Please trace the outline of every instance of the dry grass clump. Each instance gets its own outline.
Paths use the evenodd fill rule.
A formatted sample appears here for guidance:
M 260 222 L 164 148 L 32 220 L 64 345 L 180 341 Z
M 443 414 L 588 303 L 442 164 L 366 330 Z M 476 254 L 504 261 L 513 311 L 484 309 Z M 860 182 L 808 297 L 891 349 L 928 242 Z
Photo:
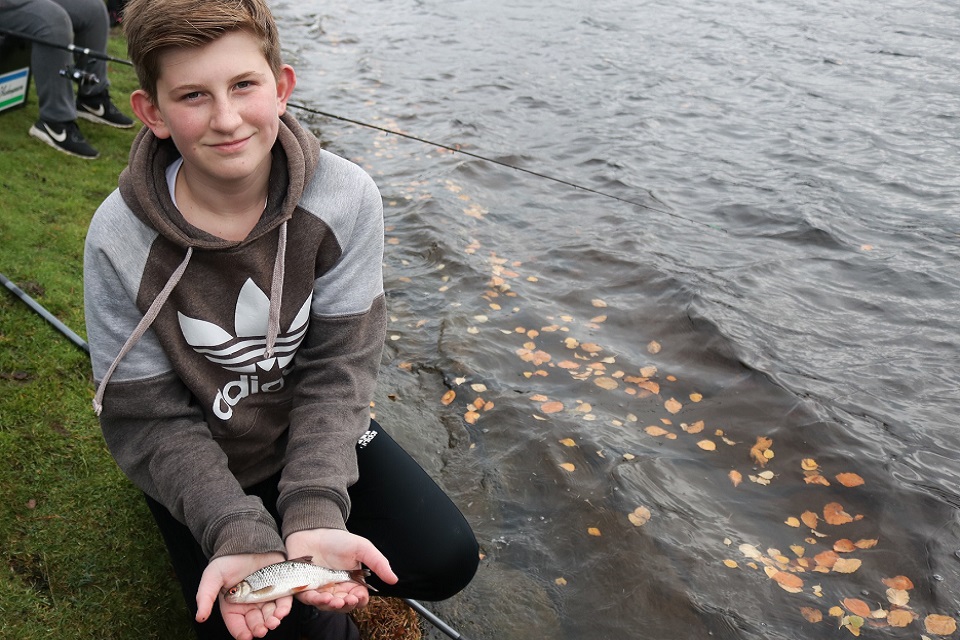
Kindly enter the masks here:
M 373 596 L 366 608 L 355 611 L 351 614 L 356 622 L 363 640 L 421 640 L 422 634 L 417 614 L 405 603 L 399 598 L 385 598 Z

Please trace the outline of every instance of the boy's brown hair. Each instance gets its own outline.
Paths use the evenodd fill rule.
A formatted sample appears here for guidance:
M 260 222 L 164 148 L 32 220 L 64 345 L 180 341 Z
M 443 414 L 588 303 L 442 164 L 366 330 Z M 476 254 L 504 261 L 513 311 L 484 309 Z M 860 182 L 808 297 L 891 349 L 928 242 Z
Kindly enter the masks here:
M 275 76 L 279 75 L 282 65 L 278 30 L 265 0 L 131 0 L 125 5 L 122 24 L 127 40 L 128 54 L 134 66 L 141 87 L 152 98 L 156 97 L 157 83 L 162 71 L 159 60 L 164 50 L 172 48 L 196 48 L 214 41 L 226 33 L 241 30 L 254 35 L 260 42 L 262 52 Z

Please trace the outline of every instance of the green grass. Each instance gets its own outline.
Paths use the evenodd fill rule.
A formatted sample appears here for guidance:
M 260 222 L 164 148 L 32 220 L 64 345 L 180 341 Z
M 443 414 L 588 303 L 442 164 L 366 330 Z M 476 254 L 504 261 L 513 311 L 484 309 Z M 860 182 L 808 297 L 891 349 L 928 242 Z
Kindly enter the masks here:
M 106 450 L 91 405 L 93 391 L 87 355 L 5 289 L 0 292 L 0 569 L 0 637 L 6 640 L 48 638 L 132 639 L 190 637 L 189 620 L 157 530 L 138 491 L 122 475 Z M 120 130 L 79 121 L 84 135 L 102 154 L 95 162 L 69 157 L 28 136 L 27 131 L 38 115 L 34 88 L 25 107 L 0 113 L 0 271 L 74 331 L 84 337 L 82 286 L 83 241 L 92 212 L 116 185 L 136 129 Z M 113 100 L 130 115 L 127 97 L 137 84 L 131 67 L 110 63 Z M 108 53 L 125 59 L 125 47 L 120 37 L 112 37 Z

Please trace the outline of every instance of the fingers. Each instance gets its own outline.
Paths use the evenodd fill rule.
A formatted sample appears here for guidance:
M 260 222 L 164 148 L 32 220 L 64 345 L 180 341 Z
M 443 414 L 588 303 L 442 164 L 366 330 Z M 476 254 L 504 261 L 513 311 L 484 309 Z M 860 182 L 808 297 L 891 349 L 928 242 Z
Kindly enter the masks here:
M 364 542 L 359 547 L 357 560 L 366 566 L 384 582 L 388 584 L 394 584 L 398 581 L 398 577 L 394 574 L 386 557 L 369 541 L 361 538 Z
M 206 621 L 211 614 L 213 605 L 217 598 L 222 585 L 222 577 L 219 572 L 214 570 L 208 565 L 202 575 L 198 589 L 196 599 L 198 609 L 196 616 L 196 620 L 201 623 Z

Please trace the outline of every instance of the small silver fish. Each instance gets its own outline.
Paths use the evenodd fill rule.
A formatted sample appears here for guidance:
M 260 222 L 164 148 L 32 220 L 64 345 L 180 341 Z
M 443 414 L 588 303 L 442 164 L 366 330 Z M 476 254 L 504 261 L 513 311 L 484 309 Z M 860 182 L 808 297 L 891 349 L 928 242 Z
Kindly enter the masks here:
M 312 564 L 312 557 L 308 556 L 268 565 L 249 575 L 242 581 L 228 590 L 224 598 L 229 602 L 236 604 L 253 603 L 270 601 L 305 591 L 317 589 L 333 583 L 352 582 L 373 588 L 367 585 L 364 578 L 370 575 L 369 571 L 364 569 L 350 570 L 334 570 Z

